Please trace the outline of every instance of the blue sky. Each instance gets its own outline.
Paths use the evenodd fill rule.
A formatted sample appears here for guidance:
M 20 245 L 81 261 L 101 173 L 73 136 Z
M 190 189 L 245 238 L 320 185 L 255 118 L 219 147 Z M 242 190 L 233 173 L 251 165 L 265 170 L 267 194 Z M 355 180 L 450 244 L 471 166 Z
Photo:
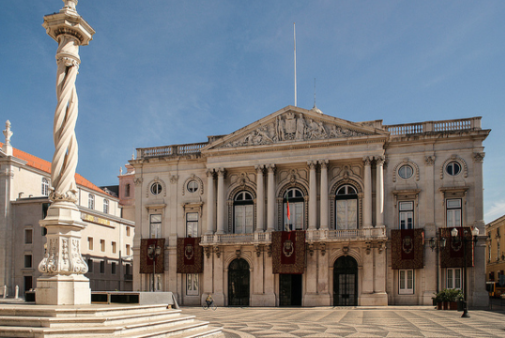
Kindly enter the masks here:
M 116 185 L 119 168 L 129 160 L 135 148 L 207 141 L 205 136 L 230 133 L 277 110 L 294 103 L 293 82 L 293 22 L 296 22 L 297 44 L 298 106 L 310 109 L 314 101 L 314 77 L 317 82 L 317 106 L 326 114 L 354 121 L 383 119 L 384 124 L 392 124 L 482 116 L 483 129 L 494 129 L 484 144 L 486 153 L 484 167 L 486 223 L 505 213 L 504 143 L 505 69 L 505 1 L 429 1 L 361 1 L 229 0 L 225 1 L 79 0 L 77 11 L 97 31 L 89 45 L 80 48 L 81 64 L 76 84 L 79 97 L 79 117 L 76 129 L 79 146 L 79 163 L 77 171 L 97 185 Z M 2 1 L 0 5 L 0 121 L 3 131 L 7 118 L 12 122 L 13 146 L 50 161 L 55 148 L 52 142 L 52 126 L 56 101 L 55 88 L 57 43 L 48 36 L 42 26 L 43 16 L 58 11 L 64 5 L 61 0 L 39 1 Z

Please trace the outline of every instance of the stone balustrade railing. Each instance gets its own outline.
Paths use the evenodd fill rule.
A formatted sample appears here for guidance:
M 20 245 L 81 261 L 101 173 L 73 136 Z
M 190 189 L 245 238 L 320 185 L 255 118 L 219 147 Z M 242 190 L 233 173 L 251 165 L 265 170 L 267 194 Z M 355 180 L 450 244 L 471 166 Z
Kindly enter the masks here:
M 137 159 L 141 159 L 150 157 L 173 156 L 181 156 L 195 154 L 199 154 L 201 149 L 209 143 L 205 142 L 203 143 L 197 143 L 177 145 L 162 146 L 158 147 L 142 148 L 137 148 Z
M 392 136 L 397 136 L 411 134 L 418 134 L 432 132 L 439 132 L 463 130 L 481 129 L 481 117 L 472 117 L 474 118 L 449 120 L 435 121 L 429 121 L 418 123 L 391 125 L 384 125 L 383 127 L 386 131 L 390 132 Z
M 378 239 L 386 239 L 386 230 L 385 226 L 380 228 L 359 229 L 343 230 L 325 230 L 307 231 L 306 235 L 307 240 L 311 242 L 316 241 L 356 241 Z M 202 237 L 201 244 L 205 245 L 214 244 L 226 244 L 271 243 L 271 232 L 264 232 L 262 233 L 236 234 L 217 234 L 203 235 Z

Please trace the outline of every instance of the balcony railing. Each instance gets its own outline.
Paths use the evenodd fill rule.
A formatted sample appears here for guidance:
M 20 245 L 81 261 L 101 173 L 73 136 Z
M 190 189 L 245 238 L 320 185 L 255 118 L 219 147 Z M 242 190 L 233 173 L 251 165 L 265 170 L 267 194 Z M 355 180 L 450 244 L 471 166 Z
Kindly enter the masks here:
M 359 229 L 343 230 L 329 230 L 307 231 L 306 234 L 306 238 L 308 242 L 319 241 L 333 242 L 344 241 L 359 241 L 375 239 L 386 239 L 386 227 L 380 228 Z M 264 232 L 262 233 L 238 234 L 219 234 L 203 235 L 202 238 L 201 244 L 205 245 L 214 244 L 252 244 L 261 243 L 266 244 L 271 242 L 271 232 Z
M 201 149 L 209 143 L 205 142 L 203 143 L 197 143 L 177 145 L 164 146 L 147 148 L 137 148 L 137 159 L 149 158 L 150 157 L 173 156 L 181 156 L 195 154 L 199 154 Z
M 393 125 L 385 125 L 382 127 L 394 136 L 413 134 L 418 134 L 430 132 L 440 132 L 464 130 L 481 129 L 481 117 L 474 117 L 474 118 L 451 120 L 433 121 L 429 121 L 417 123 Z

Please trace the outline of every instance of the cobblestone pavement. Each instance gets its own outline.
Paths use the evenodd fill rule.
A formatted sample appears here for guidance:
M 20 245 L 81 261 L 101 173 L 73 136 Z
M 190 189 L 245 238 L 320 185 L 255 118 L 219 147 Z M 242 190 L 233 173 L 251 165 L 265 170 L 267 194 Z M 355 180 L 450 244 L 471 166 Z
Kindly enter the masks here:
M 314 308 L 240 308 L 218 307 L 216 311 L 204 310 L 200 307 L 182 307 L 183 313 L 196 315 L 198 319 L 208 321 L 213 325 L 218 325 L 224 328 L 225 337 L 232 338 L 267 337 L 505 337 L 505 311 L 494 312 L 479 310 L 469 310 L 470 318 L 461 318 L 462 312 L 452 311 L 437 311 L 433 307 L 421 306 L 390 306 L 386 308 L 369 308 L 365 307 L 349 308 L 320 307 Z

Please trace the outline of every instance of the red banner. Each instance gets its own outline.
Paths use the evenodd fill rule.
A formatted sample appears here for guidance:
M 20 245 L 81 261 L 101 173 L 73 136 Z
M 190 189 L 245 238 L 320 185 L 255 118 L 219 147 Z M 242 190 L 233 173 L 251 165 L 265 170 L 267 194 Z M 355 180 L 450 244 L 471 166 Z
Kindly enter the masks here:
M 424 265 L 424 229 L 410 229 L 406 230 L 391 230 L 392 254 L 392 269 L 422 269 Z
M 177 273 L 203 273 L 203 251 L 200 245 L 200 238 L 188 238 L 177 238 Z
M 278 274 L 303 274 L 305 269 L 305 231 L 280 231 L 272 233 L 272 259 L 273 273 Z
M 148 249 L 150 245 L 154 245 L 155 247 L 159 246 L 161 249 L 161 253 L 156 259 L 155 273 L 164 273 L 164 247 L 165 239 L 141 239 L 140 262 L 140 273 L 151 274 L 153 273 L 153 260 L 149 258 L 148 253 Z
M 451 231 L 455 228 L 440 228 L 440 236 L 446 239 L 446 247 L 440 251 L 440 260 L 442 268 L 453 268 L 464 267 L 464 263 L 465 259 L 464 255 L 466 249 L 466 267 L 474 267 L 474 245 L 470 227 L 455 227 L 458 231 L 458 237 L 455 238 L 451 236 Z M 466 242 L 466 246 L 464 246 Z

